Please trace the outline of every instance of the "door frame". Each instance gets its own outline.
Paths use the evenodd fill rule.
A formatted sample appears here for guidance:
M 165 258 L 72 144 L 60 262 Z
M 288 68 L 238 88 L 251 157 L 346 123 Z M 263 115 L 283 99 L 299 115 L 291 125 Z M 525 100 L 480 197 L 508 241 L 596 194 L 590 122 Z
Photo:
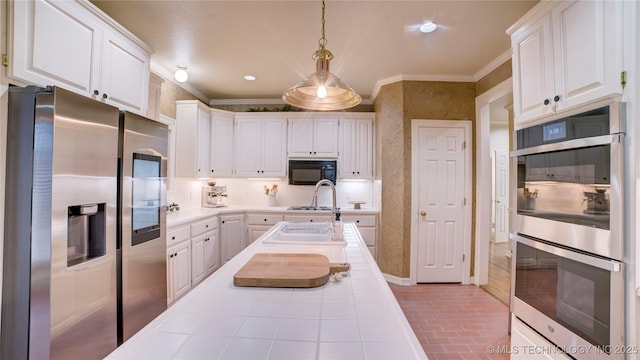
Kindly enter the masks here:
M 488 283 L 489 246 L 491 226 L 490 212 L 485 210 L 491 208 L 491 200 L 490 147 L 490 123 L 489 104 L 513 92 L 512 78 L 510 77 L 476 98 L 476 174 L 475 181 L 476 185 L 475 198 L 476 202 L 475 211 L 475 235 L 474 271 L 473 284 L 478 285 L 483 285 Z M 511 218 L 512 207 L 509 205 L 509 215 Z M 513 174 L 510 173 L 510 185 Z
M 454 128 L 463 128 L 465 131 L 464 140 L 466 145 L 464 149 L 464 169 L 465 173 L 464 186 L 464 195 L 466 199 L 466 203 L 464 213 L 463 246 L 463 254 L 465 254 L 465 260 L 463 264 L 463 275 L 461 281 L 462 285 L 471 283 L 470 271 L 471 227 L 472 192 L 471 143 L 472 137 L 471 132 L 473 123 L 469 120 L 443 120 L 411 119 L 411 214 L 410 274 L 409 282 L 417 285 L 418 249 L 417 229 L 418 213 L 418 198 L 417 194 L 418 174 L 417 168 L 418 164 L 418 157 L 414 155 L 417 150 L 417 145 L 415 141 L 418 127 L 422 125 L 431 127 Z

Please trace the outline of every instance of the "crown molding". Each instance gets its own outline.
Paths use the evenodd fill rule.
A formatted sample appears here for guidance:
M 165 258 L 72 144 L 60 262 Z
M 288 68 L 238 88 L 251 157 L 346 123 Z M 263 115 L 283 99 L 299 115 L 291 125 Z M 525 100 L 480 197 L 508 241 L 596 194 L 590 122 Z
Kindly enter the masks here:
M 512 54 L 511 48 L 510 48 L 490 62 L 477 72 L 473 76 L 475 83 L 481 79 L 503 64 L 511 58 Z
M 389 84 L 401 81 L 422 81 L 445 82 L 475 82 L 474 77 L 467 75 L 449 75 L 427 74 L 400 74 L 378 80 L 375 85 L 371 97 L 370 101 L 373 102 L 382 87 Z
M 211 99 L 199 90 L 187 83 L 181 83 L 176 81 L 172 72 L 163 67 L 153 60 L 150 60 L 150 66 L 151 70 L 158 75 L 168 81 L 180 87 L 186 91 L 197 97 L 204 102 L 207 103 L 211 101 Z

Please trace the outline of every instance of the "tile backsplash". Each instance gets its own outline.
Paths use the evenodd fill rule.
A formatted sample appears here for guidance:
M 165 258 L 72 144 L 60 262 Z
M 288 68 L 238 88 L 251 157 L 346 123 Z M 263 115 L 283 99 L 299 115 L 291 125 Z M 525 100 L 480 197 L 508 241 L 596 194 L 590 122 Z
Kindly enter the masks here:
M 243 179 L 231 178 L 207 179 L 173 178 L 167 196 L 168 203 L 175 202 L 180 204 L 181 208 L 193 208 L 201 206 L 201 188 L 209 181 L 215 181 L 217 185 L 226 185 L 228 192 L 227 205 L 234 206 L 268 206 L 268 197 L 264 192 L 264 185 L 271 189 L 274 184 L 279 188 L 276 197 L 276 206 L 310 205 L 315 186 L 298 186 L 288 185 L 287 179 Z M 365 201 L 363 208 L 377 207 L 379 203 L 375 195 L 380 193 L 379 188 L 376 192 L 376 183 L 371 180 L 337 180 L 336 191 L 337 206 L 341 208 L 353 208 L 349 201 Z M 330 188 L 323 185 L 318 194 L 318 206 L 330 206 L 332 202 Z

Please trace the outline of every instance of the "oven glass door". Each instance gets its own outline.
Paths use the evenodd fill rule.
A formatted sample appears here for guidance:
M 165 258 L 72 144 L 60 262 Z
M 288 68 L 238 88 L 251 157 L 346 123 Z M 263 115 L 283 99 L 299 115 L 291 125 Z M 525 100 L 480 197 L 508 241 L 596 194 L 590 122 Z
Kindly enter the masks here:
M 610 315 L 618 312 L 614 307 L 620 304 L 612 304 L 612 296 L 621 296 L 623 288 L 615 289 L 619 285 L 616 277 L 612 275 L 612 271 L 620 270 L 619 266 L 609 269 L 594 265 L 600 262 L 616 265 L 616 262 L 601 259 L 531 240 L 518 237 L 516 247 L 514 297 L 527 304 L 550 319 L 563 326 L 574 334 L 605 351 L 612 346 L 612 327 L 620 326 L 622 320 Z M 617 340 L 613 339 L 615 345 Z M 617 333 L 617 328 L 613 331 Z
M 610 229 L 610 199 L 611 195 L 610 176 L 611 169 L 610 162 L 611 144 L 602 145 L 518 156 L 518 193 L 517 210 L 518 214 L 604 229 Z

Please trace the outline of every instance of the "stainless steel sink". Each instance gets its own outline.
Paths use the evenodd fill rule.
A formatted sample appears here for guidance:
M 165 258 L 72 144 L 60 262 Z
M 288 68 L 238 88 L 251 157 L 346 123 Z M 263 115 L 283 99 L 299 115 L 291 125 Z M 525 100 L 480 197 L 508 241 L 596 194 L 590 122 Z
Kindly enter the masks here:
M 292 206 L 287 209 L 288 210 L 307 211 L 331 211 L 332 209 L 331 207 L 325 206 L 320 206 L 316 207 L 312 206 Z

